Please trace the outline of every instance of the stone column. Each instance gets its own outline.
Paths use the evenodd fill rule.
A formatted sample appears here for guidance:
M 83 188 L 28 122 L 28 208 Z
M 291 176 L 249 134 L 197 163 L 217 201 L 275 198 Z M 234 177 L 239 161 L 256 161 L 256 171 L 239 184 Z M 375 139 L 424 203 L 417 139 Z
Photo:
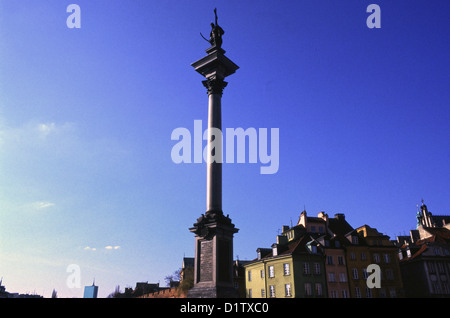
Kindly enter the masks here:
M 209 79 L 202 82 L 207 89 L 209 97 L 208 114 L 208 121 L 207 168 L 207 184 L 206 211 L 222 211 L 222 164 L 223 156 L 222 139 L 214 140 L 215 147 L 214 148 L 215 154 L 214 158 L 217 159 L 213 161 L 212 149 L 213 139 L 220 135 L 214 134 L 214 129 L 222 131 L 221 116 L 221 100 L 223 89 L 227 83 L 219 79 Z
M 207 88 L 208 98 L 208 142 L 206 212 L 201 216 L 190 230 L 195 236 L 194 286 L 188 293 L 189 298 L 231 298 L 238 297 L 238 291 L 234 288 L 232 267 L 233 259 L 233 235 L 238 232 L 228 215 L 224 216 L 222 208 L 222 164 L 221 160 L 212 161 L 213 157 L 222 159 L 222 140 L 214 140 L 214 154 L 212 153 L 213 129 L 222 129 L 221 116 L 221 101 L 223 90 L 227 84 L 224 79 L 235 72 L 239 67 L 224 55 L 225 51 L 220 48 L 212 47 L 206 51 L 208 55 L 192 64 L 196 71 L 206 78 L 202 83 Z

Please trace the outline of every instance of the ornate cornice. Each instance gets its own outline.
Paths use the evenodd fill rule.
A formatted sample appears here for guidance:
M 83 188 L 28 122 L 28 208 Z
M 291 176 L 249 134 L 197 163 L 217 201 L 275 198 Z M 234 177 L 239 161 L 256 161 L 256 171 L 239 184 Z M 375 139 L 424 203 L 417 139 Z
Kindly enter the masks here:
M 223 89 L 229 84 L 222 79 L 214 78 L 210 78 L 202 82 L 203 84 L 207 89 L 207 91 L 208 95 L 213 94 L 218 94 L 222 95 L 223 91 Z
M 235 228 L 235 226 L 232 222 L 228 215 L 226 217 L 222 211 L 208 211 L 199 218 L 198 217 L 197 221 L 190 230 L 192 232 L 201 237 L 208 239 L 215 235 L 218 225 L 222 228 L 226 228 L 232 233 L 237 233 L 239 230 Z

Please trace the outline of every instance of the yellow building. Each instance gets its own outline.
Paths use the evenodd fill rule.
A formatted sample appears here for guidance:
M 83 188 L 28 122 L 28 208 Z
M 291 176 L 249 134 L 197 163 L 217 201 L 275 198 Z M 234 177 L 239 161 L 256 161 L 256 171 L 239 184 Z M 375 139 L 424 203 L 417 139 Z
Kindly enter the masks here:
M 352 298 L 392 298 L 403 297 L 404 292 L 398 257 L 398 251 L 394 244 L 389 240 L 389 236 L 381 234 L 375 229 L 367 225 L 364 225 L 347 234 L 346 236 L 350 244 L 346 248 L 346 255 L 350 292 Z M 367 278 L 371 274 L 367 272 L 367 267 L 372 264 L 376 264 L 380 267 L 381 275 L 381 284 L 380 288 L 369 288 L 367 284 Z
M 318 246 L 308 234 L 288 241 L 286 235 L 278 236 L 277 244 L 273 244 L 272 249 L 267 249 L 259 248 L 257 251 L 259 257 L 245 266 L 246 294 L 247 298 L 281 298 L 316 297 L 326 297 L 327 293 L 326 288 L 325 272 L 323 258 L 323 253 L 316 247 Z
M 374 297 L 391 298 L 404 297 L 402 277 L 399 262 L 398 253 L 398 249 L 388 236 L 378 232 L 375 228 L 371 228 L 367 224 L 356 229 L 357 233 L 364 238 L 369 250 L 369 254 L 371 263 L 380 266 L 381 274 L 381 288 L 373 288 L 372 293 Z

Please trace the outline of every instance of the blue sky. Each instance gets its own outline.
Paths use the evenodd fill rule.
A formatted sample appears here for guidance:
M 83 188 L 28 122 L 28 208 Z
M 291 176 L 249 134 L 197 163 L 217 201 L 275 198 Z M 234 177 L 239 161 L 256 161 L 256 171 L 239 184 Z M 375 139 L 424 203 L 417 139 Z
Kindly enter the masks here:
M 222 99 L 223 128 L 280 128 L 280 168 L 275 175 L 260 175 L 260 164 L 225 164 L 223 168 L 223 208 L 240 230 L 235 236 L 234 253 L 241 259 L 254 259 L 258 247 L 270 246 L 282 225 L 296 223 L 304 206 L 309 215 L 344 213 L 351 226 L 369 225 L 393 237 L 415 228 L 416 205 L 423 199 L 434 214 L 449 214 L 450 168 L 450 81 L 448 1 L 402 0 L 243 1 L 45 0 L 0 0 L 0 275 L 9 292 L 35 292 L 49 298 L 54 287 L 60 297 L 83 297 L 83 288 L 67 288 L 67 268 L 71 263 L 81 266 L 81 286 L 90 285 L 94 277 L 101 297 L 106 297 L 118 284 L 122 290 L 140 281 L 164 283 L 164 277 L 181 267 L 182 256 L 194 256 L 194 235 L 187 230 L 206 209 L 206 164 L 176 164 L 171 161 L 172 131 L 180 126 L 193 130 L 194 120 L 207 120 L 207 96 L 201 78 L 189 64 L 203 57 L 208 46 L 199 33 L 208 34 L 215 6 L 219 12 L 219 23 L 225 31 L 223 48 L 240 69 L 230 77 Z M 81 7 L 81 29 L 66 28 L 67 6 L 73 2 Z M 368 29 L 366 7 L 373 2 L 381 7 L 381 29 Z

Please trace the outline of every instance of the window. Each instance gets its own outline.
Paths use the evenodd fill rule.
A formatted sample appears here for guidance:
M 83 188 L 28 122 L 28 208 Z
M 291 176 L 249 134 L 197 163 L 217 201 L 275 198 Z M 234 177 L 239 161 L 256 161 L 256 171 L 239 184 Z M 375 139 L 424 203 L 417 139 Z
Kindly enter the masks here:
M 327 264 L 329 265 L 333 265 L 333 257 L 331 256 L 327 256 Z
M 442 285 L 443 293 L 445 294 L 449 294 L 450 292 L 450 290 L 447 282 L 443 282 Z
M 322 284 L 320 283 L 316 283 L 315 286 L 315 291 L 317 296 L 321 296 L 323 295 L 322 292 Z
M 293 237 L 293 231 L 289 231 L 287 234 L 289 240 L 291 240 Z
M 367 269 L 365 268 L 363 268 L 363 278 L 365 279 L 369 278 L 368 277 Z
M 372 292 L 371 288 L 366 288 L 366 297 L 368 298 L 372 298 Z
M 314 263 L 314 274 L 319 275 L 320 273 L 320 264 L 318 263 Z
M 260 277 L 263 278 L 264 278 L 264 270 L 261 270 L 260 273 Z
M 248 280 L 249 282 L 252 281 L 251 276 L 251 270 L 249 270 L 248 273 Z
M 319 233 L 322 233 L 320 234 L 324 233 L 324 229 L 323 226 L 319 226 Z
M 352 260 L 356 260 L 356 256 L 354 252 L 351 252 L 350 255 L 350 259 Z
M 274 273 L 274 266 L 269 266 L 269 277 L 272 278 L 275 276 Z
M 331 272 L 328 274 L 329 282 L 333 282 L 337 281 L 335 279 L 335 273 L 333 272 Z
M 355 294 L 356 298 L 361 298 L 361 292 L 359 287 L 355 287 Z
M 261 289 L 261 298 L 265 298 L 265 289 Z
M 390 255 L 388 254 L 384 254 L 384 259 L 385 263 L 390 263 Z
M 374 262 L 376 263 L 380 263 L 380 258 L 379 254 L 375 253 L 373 256 Z
M 252 298 L 252 289 L 248 289 L 248 298 Z
M 347 282 L 346 274 L 342 272 L 339 274 L 340 280 L 340 282 Z
M 391 298 L 395 298 L 396 296 L 396 289 L 394 288 L 390 288 L 389 290 L 389 294 Z
M 288 297 L 292 296 L 291 293 L 291 285 L 289 284 L 285 284 L 285 296 Z
M 444 264 L 442 262 L 438 262 L 437 265 L 438 269 L 440 273 L 445 273 L 445 271 Z
M 343 289 L 341 293 L 342 293 L 342 298 L 349 298 L 349 295 L 348 290 Z
M 364 260 L 362 261 L 366 260 L 366 253 L 365 252 L 361 252 L 361 260 Z
M 289 265 L 290 264 L 286 263 L 284 264 L 283 265 L 284 273 L 285 277 L 286 275 L 290 275 L 290 270 Z
M 304 268 L 303 272 L 304 274 L 309 275 L 310 273 L 310 268 L 309 263 L 304 263 Z
M 426 265 L 428 265 L 428 269 L 430 273 L 434 273 L 436 272 L 435 265 L 433 262 L 430 262 Z
M 271 298 L 275 298 L 275 287 L 274 285 L 270 285 L 269 287 L 270 295 Z
M 353 244 L 357 245 L 358 243 L 358 237 L 356 236 L 352 236 L 352 244 Z
M 433 281 L 431 285 L 432 289 L 432 293 L 439 294 L 441 294 L 441 291 L 439 283 L 435 281 L 434 283 Z
M 330 298 L 338 298 L 338 292 L 335 290 L 331 290 L 330 293 Z
M 386 297 L 386 293 L 385 288 L 381 287 L 383 288 L 378 289 L 378 294 L 380 298 L 384 298 Z
M 357 268 L 352 268 L 352 275 L 353 279 L 358 279 L 358 272 Z
M 316 227 L 315 226 L 311 226 L 311 232 L 315 233 L 316 231 Z
M 341 265 L 345 265 L 343 256 L 338 256 L 338 264 Z
M 305 290 L 305 295 L 307 296 L 311 296 L 312 294 L 311 285 L 310 283 L 306 283 L 304 284 Z
M 394 276 L 393 271 L 392 269 L 386 269 L 386 276 L 387 280 L 394 280 Z

